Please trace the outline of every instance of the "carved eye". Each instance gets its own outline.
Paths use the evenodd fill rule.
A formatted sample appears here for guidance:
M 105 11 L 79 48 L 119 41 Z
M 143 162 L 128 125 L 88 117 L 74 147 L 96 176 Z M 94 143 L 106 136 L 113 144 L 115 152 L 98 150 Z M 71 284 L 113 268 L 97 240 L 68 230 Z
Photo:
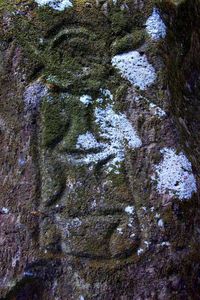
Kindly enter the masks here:
M 77 37 L 73 37 L 75 38 L 68 39 L 63 41 L 59 48 L 61 48 L 61 49 L 64 55 L 64 51 L 67 55 L 73 56 L 71 57 L 83 56 L 87 56 L 91 51 L 90 43 L 87 42 L 86 39 Z
M 95 35 L 92 33 L 83 28 L 71 28 L 69 29 L 65 29 L 60 31 L 54 38 L 51 42 L 51 48 L 55 49 L 55 48 L 66 51 L 68 54 L 74 56 L 78 54 L 81 55 L 87 55 L 87 53 L 91 51 L 92 47 L 90 46 L 92 45 L 95 38 Z
M 60 31 L 54 38 L 51 43 L 52 48 L 53 48 L 62 43 L 63 41 L 68 40 L 72 38 L 77 37 L 81 38 L 90 39 L 92 34 L 92 33 L 85 29 L 85 28 L 79 27 L 81 28 L 67 28 Z

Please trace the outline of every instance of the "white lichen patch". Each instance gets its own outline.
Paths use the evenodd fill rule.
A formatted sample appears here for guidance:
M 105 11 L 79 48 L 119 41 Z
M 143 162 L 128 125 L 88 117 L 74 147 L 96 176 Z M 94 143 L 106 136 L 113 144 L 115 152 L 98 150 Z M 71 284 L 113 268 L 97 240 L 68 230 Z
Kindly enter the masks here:
M 36 109 L 40 103 L 42 99 L 42 98 L 46 96 L 48 92 L 48 90 L 41 82 L 37 81 L 27 87 L 24 92 L 23 97 L 26 109 Z
M 93 200 L 91 204 L 91 209 L 95 209 L 97 207 L 97 203 L 96 200 Z
M 50 7 L 56 10 L 61 11 L 65 10 L 65 9 L 73 6 L 72 1 L 70 0 L 35 0 L 36 3 L 40 6 L 48 5 Z
M 189 199 L 191 198 L 193 193 L 197 192 L 196 182 L 195 178 L 192 172 L 192 168 L 191 164 L 187 158 L 182 152 L 178 154 L 171 148 L 164 148 L 161 152 L 163 155 L 163 160 L 158 165 L 154 166 L 155 176 L 152 177 L 152 180 L 157 182 L 157 190 L 159 194 L 167 194 L 172 197 L 178 197 L 180 200 Z
M 140 208 L 146 213 L 147 212 L 147 208 L 144 206 Z
M 163 118 L 167 116 L 166 112 L 161 108 L 155 104 L 150 101 L 151 100 L 143 96 L 138 94 L 138 95 L 136 94 L 133 99 L 133 101 L 137 103 L 141 103 L 143 100 L 144 104 L 146 102 L 148 104 L 148 108 L 151 114 L 152 114 L 160 118 Z
M 36 275 L 34 273 L 29 271 L 25 271 L 23 274 L 23 276 L 30 277 L 32 277 Z
M 139 87 L 142 91 L 146 89 L 155 82 L 156 78 L 156 73 L 154 67 L 149 63 L 145 54 L 141 55 L 138 51 L 132 51 L 127 53 L 117 55 L 112 58 L 112 65 L 117 68 L 120 72 L 123 78 L 127 79 L 129 81 L 135 86 Z
M 145 25 L 146 25 L 146 29 L 148 33 L 151 37 L 154 40 L 158 40 L 161 38 L 165 38 L 166 34 L 166 26 L 163 21 L 157 9 L 154 8 L 152 15 L 148 18 Z
M 137 250 L 137 255 L 140 256 L 144 251 L 144 249 L 140 248 Z
M 123 234 L 123 229 L 120 227 L 119 227 L 116 229 L 118 234 L 121 235 Z
M 129 217 L 128 223 L 128 227 L 131 228 L 133 228 L 133 224 L 134 220 L 133 218 Z
M 15 268 L 17 264 L 20 260 L 20 255 L 21 257 L 19 249 L 13 258 L 12 256 L 12 268 Z
M 157 117 L 162 118 L 166 116 L 166 112 L 159 107 L 154 104 L 155 103 L 150 102 L 149 104 L 149 108 L 151 112 L 152 111 L 154 115 L 159 116 Z
M 164 228 L 164 223 L 162 219 L 159 219 L 157 224 L 158 224 L 159 227 Z
M 75 228 L 79 228 L 82 224 L 82 222 L 79 218 L 75 218 L 71 220 L 66 224 L 66 234 L 68 238 L 70 235 L 70 230 Z
M 142 145 L 141 141 L 132 125 L 125 115 L 126 114 L 120 113 L 115 113 L 111 105 L 108 105 L 105 109 L 101 108 L 96 108 L 95 112 L 96 122 L 99 125 L 101 133 L 101 137 L 109 141 L 110 154 L 116 154 L 116 160 L 122 161 L 124 158 L 124 152 L 126 144 L 130 148 L 134 149 L 139 147 Z
M 95 108 L 95 120 L 100 130 L 99 134 L 101 139 L 102 139 L 106 142 L 98 142 L 91 133 L 87 132 L 86 134 L 79 136 L 77 141 L 76 148 L 86 150 L 92 149 L 92 148 L 97 150 L 96 153 L 90 153 L 86 154 L 84 158 L 75 161 L 78 163 L 85 164 L 97 163 L 108 159 L 108 163 L 106 164 L 108 172 L 115 170 L 115 173 L 117 173 L 122 161 L 125 159 L 125 150 L 126 146 L 132 149 L 140 147 L 142 143 L 135 130 L 125 115 L 121 113 L 116 113 L 113 109 L 112 105 L 108 105 L 104 108 Z
M 9 209 L 5 207 L 2 207 L 0 211 L 0 212 L 4 214 L 8 214 L 9 213 Z
M 76 228 L 82 225 L 82 221 L 78 218 L 75 218 L 71 220 L 67 225 L 68 228 Z
M 148 249 L 151 244 L 152 243 L 148 241 L 144 241 L 145 247 Z
M 111 92 L 109 91 L 111 90 L 106 89 L 102 89 L 101 87 L 100 91 L 102 96 L 96 99 L 96 103 L 98 104 L 102 104 L 104 101 L 104 99 L 108 100 L 113 101 L 113 96 Z
M 108 99 L 112 101 L 113 100 L 113 96 L 111 92 L 109 91 L 111 90 L 105 89 L 100 89 L 101 94 Z
M 75 147 L 79 150 L 76 154 L 68 155 L 68 159 L 74 164 L 84 165 L 88 165 L 89 169 L 92 170 L 95 164 L 102 163 L 106 172 L 108 173 L 113 172 L 117 175 L 120 171 L 121 165 L 125 158 L 125 153 L 127 148 L 132 149 L 139 148 L 142 144 L 142 143 L 133 126 L 126 116 L 125 114 L 115 112 L 113 106 L 113 94 L 107 89 L 100 89 L 100 97 L 94 100 L 95 107 L 93 113 L 93 119 L 95 124 L 95 134 L 88 131 L 85 133 L 78 136 Z M 90 102 L 92 98 L 86 101 L 86 105 Z M 86 96 L 85 94 L 83 102 L 85 102 Z M 97 128 L 99 133 L 96 133 Z
M 170 245 L 171 244 L 167 241 L 163 242 L 159 245 L 161 246 L 165 247 L 163 246 L 169 247 Z
M 155 218 L 159 219 L 160 218 L 160 214 L 156 213 Z
M 76 148 L 79 149 L 84 149 L 86 150 L 100 148 L 104 147 L 104 145 L 103 143 L 99 143 L 95 138 L 93 134 L 89 132 L 84 133 L 86 134 L 79 135 L 78 139 L 77 140 Z
M 134 233 L 133 232 L 130 236 L 130 238 L 135 238 L 136 234 Z
M 129 214 L 133 214 L 134 212 L 134 207 L 132 206 L 128 206 L 125 208 L 125 212 Z
M 88 95 L 82 95 L 80 98 L 80 100 L 83 104 L 87 106 L 91 103 L 92 103 L 92 97 Z

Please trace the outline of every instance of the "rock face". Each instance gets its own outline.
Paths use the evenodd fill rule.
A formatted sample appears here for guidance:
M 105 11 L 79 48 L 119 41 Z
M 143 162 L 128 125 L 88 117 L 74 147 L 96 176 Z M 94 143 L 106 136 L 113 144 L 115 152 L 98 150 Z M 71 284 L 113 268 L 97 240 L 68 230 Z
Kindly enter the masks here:
M 200 9 L 199 1 L 94 1 L 0 1 L 1 28 L 0 53 L 0 135 L 1 139 L 0 158 L 0 240 L 1 244 L 0 299 L 98 300 L 161 299 L 199 299 L 200 262 L 199 247 L 200 237 L 199 187 L 199 131 L 200 61 L 199 57 L 200 43 L 199 19 Z

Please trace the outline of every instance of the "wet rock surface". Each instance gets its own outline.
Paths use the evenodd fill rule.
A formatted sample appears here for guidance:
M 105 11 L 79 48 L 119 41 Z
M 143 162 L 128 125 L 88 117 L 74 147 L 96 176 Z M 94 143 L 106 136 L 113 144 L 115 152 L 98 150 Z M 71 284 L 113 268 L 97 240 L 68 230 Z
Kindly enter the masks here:
M 0 260 L 0 298 L 5 299 L 57 299 L 70 300 L 81 299 L 118 300 L 141 299 L 199 299 L 199 210 L 198 206 L 199 182 L 199 32 L 199 17 L 200 7 L 198 1 L 63 1 L 56 4 L 51 1 L 0 1 L 1 26 L 0 55 L 0 136 L 1 140 L 0 157 Z

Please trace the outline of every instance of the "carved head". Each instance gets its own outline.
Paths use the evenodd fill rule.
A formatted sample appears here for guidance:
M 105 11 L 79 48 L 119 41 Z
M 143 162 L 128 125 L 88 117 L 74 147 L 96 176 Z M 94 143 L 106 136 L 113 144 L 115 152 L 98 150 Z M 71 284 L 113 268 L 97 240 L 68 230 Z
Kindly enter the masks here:
M 42 23 L 43 13 L 48 13 L 48 9 L 39 7 L 35 23 L 40 23 L 41 38 L 37 32 L 37 44 L 30 40 L 25 42 L 37 61 L 34 77 L 37 81 L 34 93 L 34 86 L 30 85 L 25 93 L 25 98 L 30 98 L 27 94 L 35 94 L 42 100 L 40 106 L 39 139 L 41 194 L 40 208 L 44 215 L 43 225 L 41 231 L 41 247 L 46 252 L 60 252 L 71 255 L 102 259 L 125 258 L 136 253 L 140 240 L 140 230 L 135 209 L 132 191 L 129 185 L 129 173 L 125 159 L 128 151 L 133 152 L 141 146 L 141 141 L 133 125 L 122 111 L 124 104 L 120 102 L 127 88 L 127 83 L 115 69 L 111 61 L 114 56 L 125 51 L 132 50 L 143 42 L 144 36 L 144 31 L 141 25 L 143 20 L 138 18 L 141 14 L 137 8 L 131 9 L 135 12 L 134 19 L 130 13 L 130 7 L 122 3 L 114 4 L 110 2 L 101 3 L 78 1 L 74 6 L 61 15 L 55 11 L 55 20 L 50 27 Z M 47 15 L 44 20 L 48 22 Z

